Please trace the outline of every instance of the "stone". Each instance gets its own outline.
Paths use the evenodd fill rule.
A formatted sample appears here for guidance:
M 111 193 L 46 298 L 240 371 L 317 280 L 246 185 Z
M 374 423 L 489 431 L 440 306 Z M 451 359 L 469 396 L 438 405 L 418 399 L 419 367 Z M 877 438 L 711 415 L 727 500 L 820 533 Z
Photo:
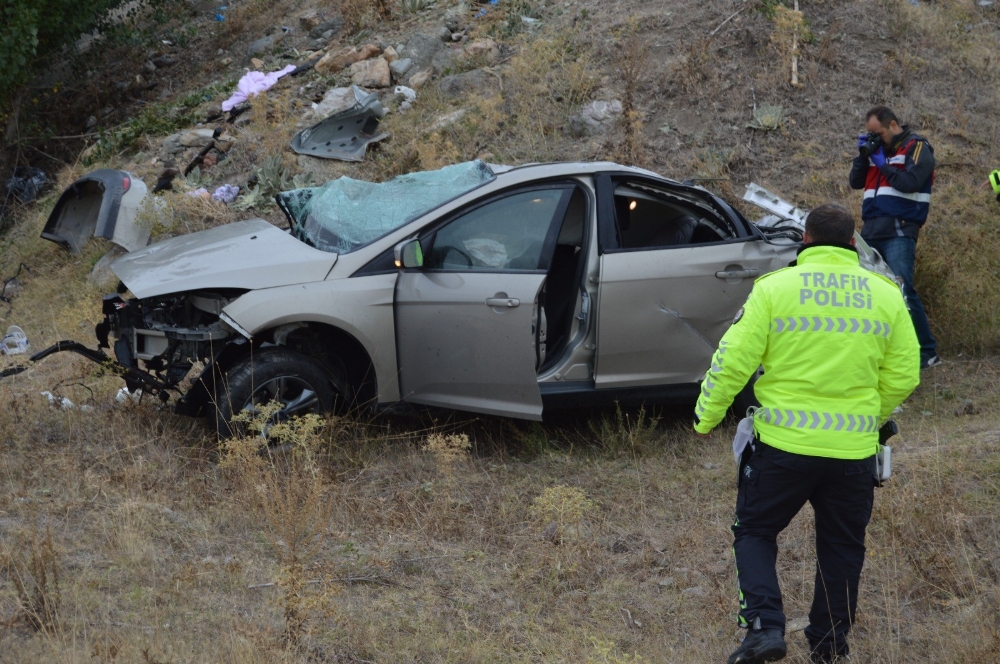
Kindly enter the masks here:
M 252 58 L 251 61 L 252 66 L 258 71 L 263 70 L 265 63 L 261 60 L 257 58 Z
M 694 586 L 696 587 L 685 588 L 681 593 L 682 596 L 687 598 L 702 597 L 706 596 L 706 592 L 705 589 L 699 586 Z
M 501 53 L 500 47 L 492 38 L 484 38 L 475 40 L 467 44 L 462 50 L 463 57 L 487 64 L 491 64 L 497 61 L 500 57 Z
M 406 44 L 403 52 L 407 58 L 410 58 L 415 66 L 419 69 L 425 69 L 430 66 L 436 53 L 442 49 L 444 45 L 440 40 L 431 35 L 416 33 L 410 37 Z
M 339 87 L 328 90 L 324 95 L 321 101 L 317 103 L 307 116 L 312 118 L 323 119 L 352 107 L 357 103 L 356 97 L 351 87 Z
M 658 586 L 665 588 L 671 587 L 675 586 L 675 581 L 673 577 L 662 577 L 658 582 L 657 581 Z
M 341 18 L 338 17 L 319 24 L 309 30 L 309 37 L 312 39 L 318 39 L 323 38 L 328 39 L 331 37 L 323 37 L 326 33 L 330 32 L 332 36 L 337 33 L 342 29 L 343 22 Z
M 358 62 L 377 56 L 381 53 L 381 49 L 372 44 L 367 44 L 359 49 L 354 47 L 350 47 L 337 52 L 333 52 L 329 53 L 319 60 L 314 67 L 317 72 L 323 75 L 327 75 L 336 73 Z
M 411 76 L 408 83 L 410 88 L 418 89 L 424 85 L 431 78 L 432 72 L 428 70 L 423 70 L 417 72 Z
M 225 66 L 230 66 L 233 62 L 233 58 L 231 57 L 226 57 L 220 61 L 220 65 Z
M 161 144 L 162 152 L 168 155 L 164 160 L 169 159 L 169 156 L 180 152 L 183 148 L 180 141 L 180 134 L 173 134 L 166 137 Z
M 622 112 L 621 102 L 617 100 L 609 101 L 597 100 L 585 105 L 579 114 L 575 114 L 570 118 L 569 127 L 570 133 L 575 137 L 580 137 L 590 133 L 599 133 L 604 131 Z
M 434 70 L 439 73 L 444 73 L 454 68 L 455 58 L 456 52 L 450 48 L 446 48 L 437 52 L 431 60 L 431 65 Z
M 303 31 L 309 31 L 321 25 L 322 21 L 318 13 L 314 8 L 299 17 L 299 24 Z
M 392 73 L 396 78 L 400 78 L 408 72 L 411 68 L 413 63 L 410 58 L 402 58 L 390 62 L 389 66 Z
M 250 44 L 247 48 L 247 58 L 257 55 L 261 55 L 270 51 L 279 40 L 285 36 L 283 32 L 278 32 L 272 35 L 267 35 Z
M 152 59 L 151 61 L 153 65 L 158 68 L 165 68 L 175 66 L 179 61 L 175 59 L 168 55 L 165 54 Z
M 322 34 L 322 40 L 328 40 L 332 39 L 335 34 L 335 30 L 329 30 L 323 33 Z
M 399 55 L 397 51 L 392 46 L 388 46 L 383 52 L 383 56 L 390 64 L 399 59 Z
M 184 147 L 203 147 L 211 143 L 214 139 L 214 129 L 202 128 L 200 129 L 193 129 L 182 132 L 178 135 L 179 144 Z
M 155 64 L 151 61 L 146 61 L 143 66 L 143 69 L 147 72 L 151 74 L 156 72 L 157 68 Z
M 474 70 L 465 73 L 447 76 L 441 79 L 439 83 L 439 88 L 443 96 L 447 98 L 453 98 L 473 94 L 485 96 L 492 96 L 499 88 L 499 82 L 497 78 L 482 70 Z
M 424 132 L 428 134 L 434 133 L 454 124 L 463 118 L 466 113 L 466 109 L 460 109 L 441 116 L 436 119 Z
M 368 88 L 385 88 L 391 86 L 391 75 L 388 63 L 382 56 L 374 59 L 359 61 L 350 66 L 349 72 L 353 84 Z
M 465 13 L 449 10 L 444 19 L 445 26 L 451 33 L 461 32 L 466 25 L 466 18 Z
M 443 26 L 437 31 L 436 35 L 439 40 L 445 42 L 451 42 L 452 31 L 445 26 Z

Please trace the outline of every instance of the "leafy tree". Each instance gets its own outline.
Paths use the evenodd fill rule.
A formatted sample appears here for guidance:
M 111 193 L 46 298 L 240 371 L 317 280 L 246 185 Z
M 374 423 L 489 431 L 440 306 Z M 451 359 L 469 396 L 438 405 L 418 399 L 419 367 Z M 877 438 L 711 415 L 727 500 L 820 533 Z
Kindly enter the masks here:
M 15 137 L 20 104 L 25 85 L 56 58 L 64 47 L 74 42 L 83 34 L 107 24 L 110 10 L 124 4 L 124 0 L 0 0 L 0 116 L 6 116 L 6 142 L 10 143 Z

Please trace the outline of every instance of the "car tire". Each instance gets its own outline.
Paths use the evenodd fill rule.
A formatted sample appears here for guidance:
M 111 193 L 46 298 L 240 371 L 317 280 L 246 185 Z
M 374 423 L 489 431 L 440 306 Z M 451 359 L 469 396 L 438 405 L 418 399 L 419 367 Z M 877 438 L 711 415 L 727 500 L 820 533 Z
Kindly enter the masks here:
M 758 369 L 750 378 L 748 382 L 740 392 L 735 396 L 730 412 L 738 421 L 746 416 L 748 409 L 753 408 L 759 408 L 761 405 L 755 396 L 754 387 L 756 382 L 763 373 L 763 369 Z
M 238 361 L 225 373 L 216 392 L 215 404 L 208 413 L 208 422 L 222 439 L 241 434 L 245 431 L 243 425 L 233 421 L 234 415 L 272 400 L 280 401 L 285 406 L 270 418 L 275 424 L 292 416 L 331 411 L 334 403 L 334 390 L 330 378 L 316 361 L 301 353 L 282 347 L 262 348 Z

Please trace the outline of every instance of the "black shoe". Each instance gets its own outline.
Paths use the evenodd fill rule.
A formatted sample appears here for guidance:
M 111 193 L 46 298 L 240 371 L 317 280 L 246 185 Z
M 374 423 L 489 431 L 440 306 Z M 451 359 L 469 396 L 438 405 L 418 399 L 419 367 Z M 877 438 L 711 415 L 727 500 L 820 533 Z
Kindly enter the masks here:
M 786 656 L 787 650 L 782 631 L 778 629 L 763 629 L 759 630 L 751 629 L 747 633 L 740 647 L 735 650 L 727 660 L 727 664 L 758 664 L 780 660 Z

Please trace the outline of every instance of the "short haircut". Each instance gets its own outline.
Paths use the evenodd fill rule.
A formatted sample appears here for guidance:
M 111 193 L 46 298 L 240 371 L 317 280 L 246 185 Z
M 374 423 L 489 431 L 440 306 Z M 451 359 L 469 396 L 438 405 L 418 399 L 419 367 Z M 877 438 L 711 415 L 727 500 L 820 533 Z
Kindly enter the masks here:
M 893 120 L 900 124 L 898 117 L 895 114 L 889 107 L 882 105 L 877 105 L 868 110 L 865 118 L 867 122 L 870 118 L 875 117 L 883 127 L 888 127 Z
M 805 230 L 814 243 L 822 243 L 849 244 L 855 232 L 855 220 L 849 211 L 841 205 L 829 203 L 816 207 L 808 214 L 805 224 Z

